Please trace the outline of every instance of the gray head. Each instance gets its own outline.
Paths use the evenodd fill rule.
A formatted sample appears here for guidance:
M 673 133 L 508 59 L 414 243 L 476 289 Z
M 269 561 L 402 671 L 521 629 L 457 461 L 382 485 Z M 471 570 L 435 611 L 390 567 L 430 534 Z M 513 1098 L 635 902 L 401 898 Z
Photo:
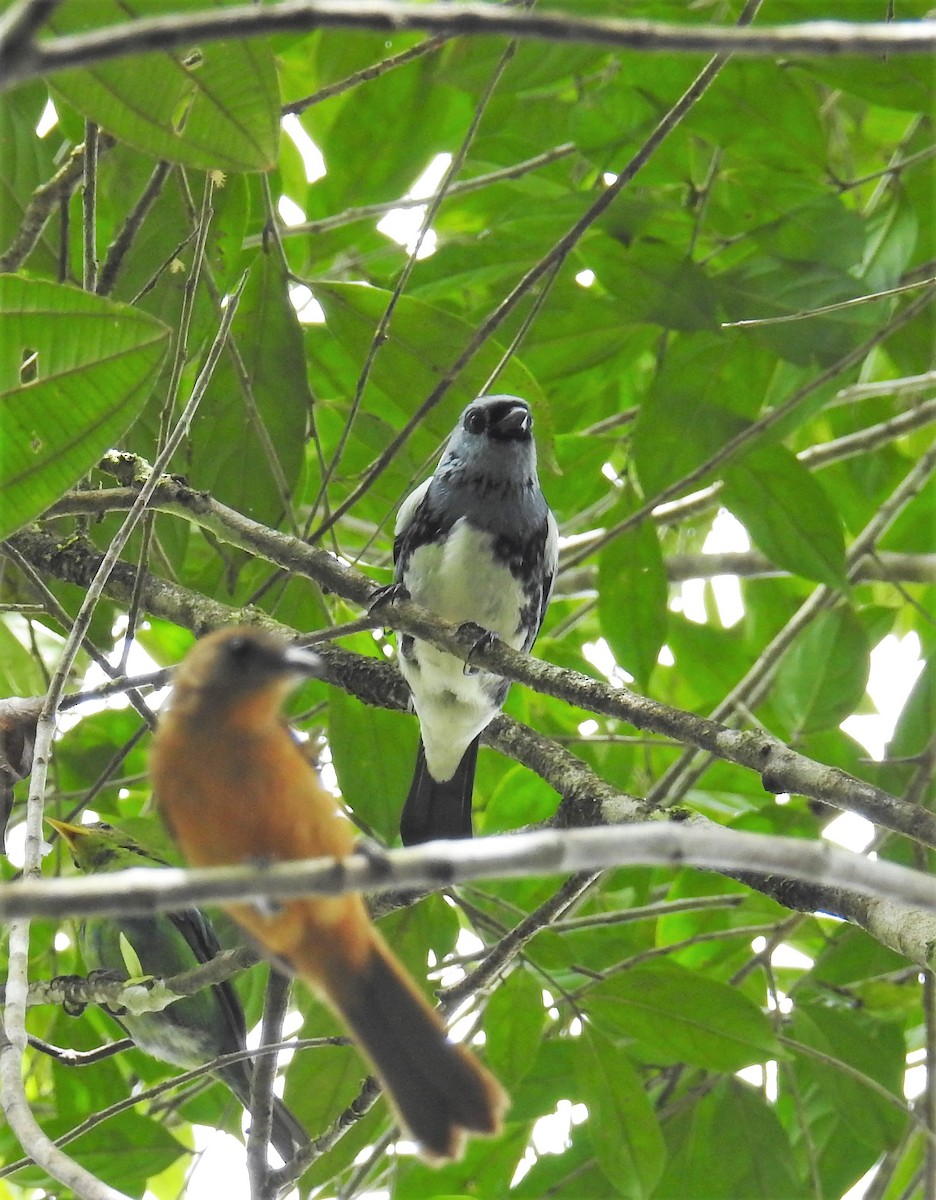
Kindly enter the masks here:
M 530 407 L 526 402 L 514 396 L 497 395 L 480 397 L 464 410 L 451 436 L 433 477 L 427 499 L 436 512 L 455 512 L 466 517 L 477 527 L 522 537 L 542 525 L 548 510 L 538 482 Z
M 536 476 L 536 452 L 532 434 L 533 420 L 529 405 L 522 399 L 507 394 L 479 397 L 463 411 L 444 452 L 435 476 L 445 476 L 454 470 L 482 474 L 491 480 L 510 479 L 518 485 Z

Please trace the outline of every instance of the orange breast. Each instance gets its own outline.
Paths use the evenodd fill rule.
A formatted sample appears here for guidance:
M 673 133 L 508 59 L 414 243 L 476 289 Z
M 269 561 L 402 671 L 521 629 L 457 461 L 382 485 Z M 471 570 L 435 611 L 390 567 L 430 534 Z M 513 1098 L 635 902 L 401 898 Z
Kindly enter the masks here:
M 278 725 L 259 733 L 202 728 L 193 731 L 190 724 L 170 719 L 164 723 L 152 750 L 151 771 L 160 808 L 188 863 L 198 866 L 268 863 L 323 856 L 343 857 L 353 850 L 355 829 L 341 811 L 334 797 L 321 785 L 303 753 L 283 727 Z M 373 936 L 362 900 L 357 894 L 259 905 L 229 905 L 232 916 L 273 954 L 307 975 L 330 974 L 329 965 L 339 947 L 338 957 L 345 963 L 364 960 Z

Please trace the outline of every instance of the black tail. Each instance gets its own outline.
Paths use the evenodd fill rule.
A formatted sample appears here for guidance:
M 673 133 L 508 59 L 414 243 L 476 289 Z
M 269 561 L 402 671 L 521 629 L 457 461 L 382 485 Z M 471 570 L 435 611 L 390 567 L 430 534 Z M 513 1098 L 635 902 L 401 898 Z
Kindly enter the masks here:
M 365 968 L 353 977 L 353 988 L 343 987 L 339 1008 L 357 1043 L 371 1061 L 404 1128 L 418 1144 L 424 1157 L 434 1163 L 457 1158 L 461 1155 L 467 1133 L 495 1134 L 509 1099 L 495 1078 L 463 1047 L 450 1041 L 439 1017 L 388 954 L 381 941 L 375 944 Z
M 421 740 L 412 782 L 402 813 L 400 829 L 403 844 L 408 846 L 436 839 L 472 838 L 472 796 L 479 740 L 477 737 L 469 746 L 451 779 L 441 782 L 434 779 L 428 769 L 423 745 Z
M 298 1119 L 279 1097 L 273 1096 L 271 1143 L 286 1163 L 301 1149 L 309 1144 L 309 1135 Z M 231 1089 L 245 1109 L 249 1112 L 252 1066 L 245 1060 L 220 1069 L 217 1073 Z
M 273 1097 L 273 1107 L 271 1140 L 274 1147 L 284 1162 L 288 1162 L 297 1152 L 309 1144 L 309 1135 L 298 1119 L 279 1097 Z

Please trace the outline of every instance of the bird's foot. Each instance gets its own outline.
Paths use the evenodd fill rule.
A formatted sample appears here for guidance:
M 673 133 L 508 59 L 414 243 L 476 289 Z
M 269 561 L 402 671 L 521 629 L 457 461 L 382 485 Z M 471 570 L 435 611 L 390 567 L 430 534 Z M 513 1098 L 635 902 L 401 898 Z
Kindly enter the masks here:
M 86 982 L 85 977 L 78 975 L 56 976 L 53 982 L 62 988 L 63 994 L 62 1007 L 67 1015 L 73 1017 L 80 1017 L 85 1012 L 88 1003 L 81 995 L 80 990 Z
M 475 674 L 480 668 L 471 666 L 471 658 L 478 651 L 493 646 L 497 640 L 497 634 L 475 622 L 464 622 L 458 626 L 458 634 L 460 638 L 466 640 L 471 639 L 471 643 L 463 669 L 465 675 Z
M 411 599 L 410 591 L 401 583 L 395 582 L 391 584 L 377 587 L 371 594 L 368 605 L 368 614 L 373 615 L 375 611 L 398 602 Z

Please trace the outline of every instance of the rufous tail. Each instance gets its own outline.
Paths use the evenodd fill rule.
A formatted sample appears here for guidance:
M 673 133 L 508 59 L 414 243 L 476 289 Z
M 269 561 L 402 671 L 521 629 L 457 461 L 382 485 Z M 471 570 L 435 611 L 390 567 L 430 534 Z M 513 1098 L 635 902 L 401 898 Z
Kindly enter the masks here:
M 365 968 L 344 975 L 340 989 L 329 989 L 330 996 L 363 1053 L 369 1058 L 406 1132 L 415 1140 L 424 1159 L 437 1163 L 461 1157 L 467 1133 L 497 1134 L 509 1098 L 494 1076 L 465 1048 L 449 1040 L 440 1017 L 421 996 L 379 938 L 375 937 Z

